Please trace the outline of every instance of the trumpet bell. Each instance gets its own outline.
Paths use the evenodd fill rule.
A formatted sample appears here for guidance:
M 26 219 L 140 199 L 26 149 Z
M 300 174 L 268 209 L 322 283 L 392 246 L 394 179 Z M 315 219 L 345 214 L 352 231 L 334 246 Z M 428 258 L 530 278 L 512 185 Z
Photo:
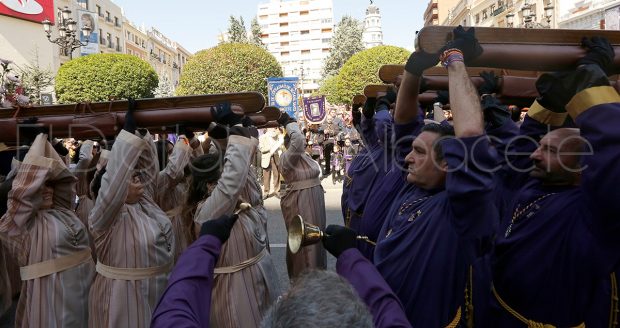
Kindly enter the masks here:
M 288 246 L 292 254 L 296 254 L 301 248 L 301 247 L 317 243 L 322 239 L 323 233 L 318 226 L 317 226 L 304 222 L 302 216 L 296 215 L 293 219 L 289 227 L 288 232 Z

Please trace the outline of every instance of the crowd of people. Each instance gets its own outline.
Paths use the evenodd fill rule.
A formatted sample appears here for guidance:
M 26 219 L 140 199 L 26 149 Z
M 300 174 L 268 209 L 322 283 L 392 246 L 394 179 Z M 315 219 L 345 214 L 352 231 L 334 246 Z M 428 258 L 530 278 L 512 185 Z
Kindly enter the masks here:
M 280 128 L 259 132 L 250 119 L 234 113 L 229 104 L 218 104 L 206 138 L 185 130 L 177 136 L 154 136 L 136 124 L 132 105 L 111 148 L 89 140 L 67 143 L 51 142 L 47 131 L 35 128 L 25 138 L 28 145 L 7 153 L 0 191 L 0 326 L 33 327 L 474 327 L 613 327 L 618 324 L 619 301 L 616 274 L 620 264 L 620 170 L 615 166 L 620 157 L 620 96 L 610 83 L 615 52 L 607 40 L 595 37 L 581 41 L 586 53 L 572 70 L 542 74 L 535 83 L 539 96 L 526 113 L 496 98 L 497 78 L 484 72 L 485 83 L 477 89 L 468 76 L 467 64 L 482 54 L 474 30 L 458 27 L 440 53 L 413 52 L 393 90 L 352 107 L 349 121 L 330 113 L 323 126 L 306 125 L 283 112 L 278 120 Z M 286 253 L 287 272 L 293 284 L 285 291 L 278 278 L 270 249 L 264 198 L 277 195 L 287 229 L 298 216 L 324 231 L 321 241 Z M 343 175 L 342 224 L 326 226 L 325 198 L 321 178 L 337 170 Z M 438 64 L 446 68 L 450 87 L 428 108 L 421 108 L 418 98 L 424 87 L 423 71 Z M 337 258 L 335 273 L 326 270 L 326 251 Z

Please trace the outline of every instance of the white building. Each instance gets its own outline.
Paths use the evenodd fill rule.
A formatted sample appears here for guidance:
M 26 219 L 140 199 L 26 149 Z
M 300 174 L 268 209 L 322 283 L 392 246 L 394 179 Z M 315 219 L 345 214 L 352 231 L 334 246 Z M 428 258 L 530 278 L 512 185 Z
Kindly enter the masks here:
M 383 37 L 381 21 L 381 16 L 379 8 L 371 4 L 367 9 L 364 23 L 363 42 L 366 49 L 371 48 L 377 46 L 383 45 Z
M 329 54 L 331 50 L 330 43 L 334 33 L 333 10 L 333 0 L 270 0 L 270 2 L 259 4 L 258 9 L 258 22 L 261 26 L 263 34 L 261 38 L 263 42 L 283 67 L 284 76 L 296 76 L 300 78 L 300 87 L 304 90 L 303 94 L 309 94 L 318 89 L 324 60 Z
M 559 19 L 559 27 L 567 29 L 595 29 L 620 30 L 620 0 L 584 0 L 572 1 L 566 0 L 562 2 L 566 7 L 562 8 L 562 13 Z

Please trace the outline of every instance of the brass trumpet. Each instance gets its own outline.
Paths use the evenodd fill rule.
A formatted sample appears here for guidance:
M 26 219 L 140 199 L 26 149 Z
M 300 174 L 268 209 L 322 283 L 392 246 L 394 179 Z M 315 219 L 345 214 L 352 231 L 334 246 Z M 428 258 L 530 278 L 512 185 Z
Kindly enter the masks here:
M 295 215 L 288 230 L 288 246 L 292 254 L 296 254 L 303 246 L 311 245 L 320 242 L 324 236 L 327 236 L 318 226 L 306 223 L 300 215 Z M 374 246 L 377 244 L 372 241 L 366 236 L 356 236 L 357 240 L 362 240 Z

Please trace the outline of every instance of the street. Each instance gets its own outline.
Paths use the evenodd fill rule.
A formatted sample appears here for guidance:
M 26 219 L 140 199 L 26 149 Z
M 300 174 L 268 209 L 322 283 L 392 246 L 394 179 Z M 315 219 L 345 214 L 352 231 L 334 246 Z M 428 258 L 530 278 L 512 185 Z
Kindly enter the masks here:
M 270 240 L 271 252 L 274 259 L 276 268 L 283 288 L 288 288 L 289 281 L 287 273 L 286 262 L 287 233 L 281 211 L 280 206 L 280 200 L 274 196 L 265 201 L 265 207 L 268 213 L 268 235 Z M 342 191 L 342 183 L 333 184 L 330 176 L 323 180 L 322 184 L 326 192 L 325 197 L 327 220 L 327 225 L 334 224 L 344 225 L 344 221 L 342 217 L 340 203 Z M 328 253 L 327 256 L 328 269 L 335 270 L 336 259 Z

